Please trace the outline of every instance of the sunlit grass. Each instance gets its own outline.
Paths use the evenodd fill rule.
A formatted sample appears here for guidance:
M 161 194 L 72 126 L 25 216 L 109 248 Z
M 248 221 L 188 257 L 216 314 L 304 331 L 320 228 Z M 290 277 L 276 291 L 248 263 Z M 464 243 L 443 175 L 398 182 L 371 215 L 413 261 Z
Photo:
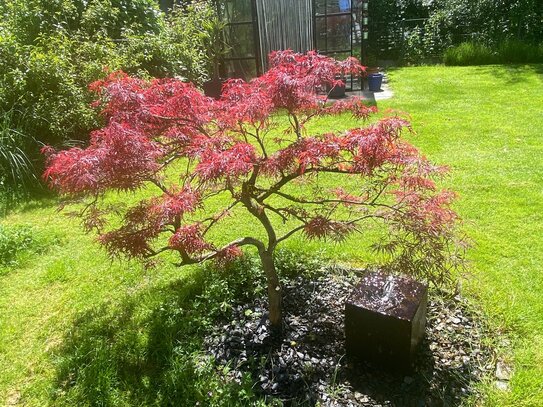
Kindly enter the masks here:
M 463 68 L 430 67 L 400 69 L 389 74 L 395 97 L 378 105 L 382 111 L 391 108 L 410 113 L 416 134 L 407 137 L 432 160 L 451 167 L 451 176 L 442 184 L 459 192 L 456 208 L 465 222 L 465 229 L 475 244 L 469 255 L 471 262 L 470 274 L 463 281 L 464 293 L 480 302 L 497 335 L 513 339 L 513 353 L 505 355 L 515 368 L 511 392 L 498 392 L 489 385 L 485 390 L 487 406 L 543 406 L 543 243 L 543 66 L 510 67 L 488 66 Z M 47 244 L 39 253 L 21 257 L 20 264 L 0 274 L 0 404 L 16 401 L 29 406 L 66 404 L 85 397 L 86 386 L 77 380 L 68 395 L 58 392 L 61 387 L 57 381 L 64 356 L 59 351 L 67 339 L 82 329 L 90 335 L 98 335 L 98 328 L 73 324 L 82 315 L 98 315 L 114 329 L 123 329 L 121 314 L 130 303 L 135 309 L 126 321 L 126 332 L 116 332 L 112 350 L 127 353 L 120 359 L 149 358 L 151 315 L 175 311 L 169 297 L 180 295 L 177 286 L 198 285 L 201 268 L 177 269 L 165 261 L 156 269 L 145 270 L 139 263 L 111 261 L 90 235 L 83 234 L 77 220 L 57 213 L 55 201 L 42 201 L 16 211 L 1 221 L 8 225 L 28 225 L 38 240 Z M 343 245 L 305 241 L 298 235 L 286 244 L 287 248 L 360 265 L 370 263 L 373 258 L 366 246 L 377 232 L 373 226 L 368 226 L 366 237 L 351 239 Z M 256 226 L 245 217 L 232 216 L 215 237 L 225 242 L 255 230 Z M 346 129 L 354 124 L 350 119 L 343 118 L 321 118 L 309 131 Z M 166 373 L 187 372 L 187 356 L 173 355 Z M 111 404 L 129 405 L 130 396 L 121 390 L 127 383 L 117 383 L 117 394 L 109 394 Z M 173 337 L 162 339 L 162 345 L 172 341 L 180 348 L 194 346 L 194 338 Z M 104 382 L 115 384 L 114 365 L 104 360 Z M 194 386 L 217 385 L 209 376 L 203 375 Z M 144 371 L 137 393 L 151 386 Z M 143 191 L 129 199 L 137 201 L 153 191 Z M 216 211 L 222 204 L 217 199 L 207 209 Z M 181 301 L 173 303 L 177 307 L 189 307 Z M 112 196 L 111 201 L 128 198 Z
M 433 67 L 399 70 L 391 74 L 392 85 L 396 93 L 396 98 L 382 105 L 399 108 L 411 113 L 417 134 L 413 140 L 432 160 L 451 165 L 450 186 L 461 195 L 456 206 L 465 222 L 465 228 L 475 244 L 469 255 L 472 269 L 470 275 L 463 283 L 468 295 L 479 300 L 492 321 L 497 336 L 507 334 L 513 338 L 514 353 L 505 355 L 515 367 L 511 393 L 504 393 L 487 388 L 489 398 L 486 405 L 534 406 L 543 405 L 543 261 L 543 182 L 543 65 L 529 66 L 497 66 L 462 68 Z

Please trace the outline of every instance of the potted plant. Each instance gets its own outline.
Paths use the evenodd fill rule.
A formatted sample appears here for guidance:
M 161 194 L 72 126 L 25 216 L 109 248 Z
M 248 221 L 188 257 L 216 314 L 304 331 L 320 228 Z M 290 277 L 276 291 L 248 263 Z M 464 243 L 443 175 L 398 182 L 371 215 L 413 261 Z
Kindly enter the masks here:
M 382 81 L 384 76 L 382 73 L 379 72 L 375 73 L 369 73 L 367 77 L 368 83 L 368 90 L 374 92 L 382 91 L 381 90 Z
M 326 89 L 328 98 L 335 99 L 345 98 L 346 94 L 346 83 L 349 78 L 361 76 L 365 73 L 365 68 L 361 66 L 359 62 L 356 58 L 350 57 L 343 61 L 336 63 L 335 71 L 334 82 L 327 85 Z
M 206 50 L 208 62 L 208 71 L 210 79 L 203 83 L 203 87 L 205 95 L 210 97 L 219 98 L 221 94 L 222 88 L 225 78 L 221 77 L 221 73 L 220 69 L 221 63 L 226 55 L 229 51 L 229 47 L 224 40 L 224 31 L 226 23 L 217 16 L 215 16 L 203 24 L 202 40 Z
M 381 72 L 381 68 L 378 65 L 377 58 L 373 55 L 369 55 L 367 58 L 366 78 L 365 79 L 367 84 L 367 88 L 371 91 L 379 91 L 382 83 L 383 75 Z
M 334 99 L 338 99 L 343 98 L 346 96 L 346 91 L 345 78 L 343 75 L 339 75 L 335 78 L 339 81 L 332 87 L 333 86 L 328 86 L 327 88 L 328 98 Z

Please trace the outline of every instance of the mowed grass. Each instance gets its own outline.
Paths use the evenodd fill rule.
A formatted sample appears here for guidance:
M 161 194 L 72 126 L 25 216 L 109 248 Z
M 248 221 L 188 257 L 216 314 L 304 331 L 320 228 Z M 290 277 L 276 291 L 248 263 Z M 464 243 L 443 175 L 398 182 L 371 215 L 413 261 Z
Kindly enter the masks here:
M 460 196 L 456 208 L 465 221 L 465 228 L 475 245 L 468 255 L 471 262 L 471 273 L 464 282 L 465 293 L 481 302 L 483 308 L 492 321 L 496 336 L 509 335 L 513 340 L 513 354 L 504 355 L 514 366 L 515 373 L 512 380 L 512 391 L 508 393 L 493 391 L 489 386 L 487 406 L 543 406 L 543 66 L 496 66 L 461 68 L 432 67 L 403 69 L 390 74 L 396 97 L 379 106 L 400 109 L 410 113 L 417 134 L 412 141 L 433 160 L 451 165 L 450 185 Z
M 57 213 L 55 201 L 40 201 L 17 210 L 1 222 L 7 225 L 30 225 L 34 234 L 49 245 L 34 256 L 23 256 L 19 265 L 0 272 L 0 404 L 29 406 L 95 404 L 110 405 L 165 404 L 170 400 L 212 400 L 215 405 L 231 405 L 241 393 L 250 399 L 250 390 L 231 389 L 200 365 L 192 355 L 199 350 L 198 329 L 190 325 L 190 301 L 199 300 L 198 288 L 207 270 L 199 268 L 177 269 L 167 263 L 160 264 L 159 268 L 147 270 L 135 262 L 112 262 L 94 242 L 93 237 L 82 234 L 76 219 Z M 460 193 L 456 208 L 465 222 L 465 229 L 475 244 L 469 255 L 471 263 L 470 274 L 462 281 L 465 294 L 479 303 L 490 319 L 495 335 L 510 340 L 513 351 L 504 354 L 515 370 L 509 393 L 495 390 L 490 382 L 484 389 L 487 406 L 543 406 L 543 65 L 514 67 L 493 66 L 458 68 L 432 67 L 395 70 L 388 75 L 395 93 L 394 99 L 377 103 L 381 110 L 394 109 L 410 113 L 416 134 L 408 136 L 431 160 L 451 166 L 451 176 L 443 183 Z M 291 249 L 362 265 L 372 260 L 366 240 L 352 239 L 343 245 L 309 242 L 296 237 L 285 245 Z M 254 226 L 246 217 L 230 218 L 219 239 L 226 241 L 253 230 Z M 314 125 L 314 130 L 345 129 L 354 123 L 344 117 L 323 119 Z M 332 186 L 334 179 L 323 180 Z M 368 236 L 375 231 L 369 226 Z

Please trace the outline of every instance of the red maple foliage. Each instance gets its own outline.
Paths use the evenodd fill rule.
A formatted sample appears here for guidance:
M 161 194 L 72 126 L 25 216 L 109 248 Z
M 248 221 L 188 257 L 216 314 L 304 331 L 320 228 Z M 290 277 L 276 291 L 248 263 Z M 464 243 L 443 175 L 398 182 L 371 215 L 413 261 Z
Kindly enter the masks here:
M 367 123 L 375 108 L 356 98 L 329 104 L 325 92 L 336 84 L 342 75 L 360 75 L 365 69 L 353 58 L 340 62 L 313 52 L 298 54 L 291 51 L 281 51 L 270 54 L 270 71 L 252 81 L 232 80 L 226 83 L 220 101 L 207 98 L 191 84 L 174 79 L 141 80 L 118 72 L 90 86 L 100 96 L 97 104 L 108 124 L 92 134 L 88 148 L 57 152 L 47 149 L 48 165 L 44 175 L 51 187 L 68 196 L 91 198 L 81 215 L 86 228 L 97 230 L 100 242 L 112 253 L 145 259 L 169 251 L 178 253 L 181 265 L 198 263 L 210 259 L 226 262 L 240 255 L 242 246 L 253 245 L 258 250 L 268 282 L 271 323 L 277 325 L 281 320 L 281 290 L 273 259 L 277 246 L 298 232 L 310 239 L 330 239 L 341 241 L 360 229 L 361 222 L 372 219 L 382 221 L 390 227 L 385 239 L 373 247 L 390 256 L 392 268 L 440 283 L 447 279 L 459 259 L 455 236 L 457 217 L 450 205 L 455 194 L 437 189 L 434 180 L 446 172 L 446 168 L 432 164 L 413 146 L 401 138 L 402 132 L 411 130 L 405 117 L 394 115 Z M 220 246 L 209 238 L 210 232 L 237 207 L 244 208 L 266 234 L 266 240 L 249 235 Z M 155 195 L 122 212 L 121 226 L 108 229 L 108 219 L 112 214 L 101 200 L 108 190 L 129 191 L 144 187 L 157 190 Z M 307 123 L 316 117 L 349 113 L 365 125 L 346 131 L 308 134 Z M 319 184 L 319 174 L 345 178 L 341 188 L 325 189 Z M 210 214 L 205 207 L 206 200 L 220 194 L 225 205 L 218 213 Z M 293 182 L 304 180 L 304 189 L 292 188 Z M 287 116 L 288 126 L 282 133 L 279 128 Z

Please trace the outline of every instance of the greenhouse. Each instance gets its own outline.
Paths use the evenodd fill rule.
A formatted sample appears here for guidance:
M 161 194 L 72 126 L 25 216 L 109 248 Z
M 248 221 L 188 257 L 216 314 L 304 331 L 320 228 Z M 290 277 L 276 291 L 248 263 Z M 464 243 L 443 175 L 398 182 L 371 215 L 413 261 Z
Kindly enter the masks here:
M 361 58 L 364 51 L 364 38 L 367 38 L 367 12 L 368 2 L 360 0 L 229 0 L 219 3 L 220 12 L 227 23 L 226 40 L 229 46 L 229 52 L 225 59 L 225 74 L 229 77 L 239 77 L 248 78 L 256 76 L 267 69 L 267 56 L 271 51 L 281 49 L 290 49 L 300 52 L 316 49 L 321 54 L 330 55 L 337 59 L 344 59 L 350 56 Z M 349 78 L 346 85 L 352 89 L 360 88 L 360 82 Z

